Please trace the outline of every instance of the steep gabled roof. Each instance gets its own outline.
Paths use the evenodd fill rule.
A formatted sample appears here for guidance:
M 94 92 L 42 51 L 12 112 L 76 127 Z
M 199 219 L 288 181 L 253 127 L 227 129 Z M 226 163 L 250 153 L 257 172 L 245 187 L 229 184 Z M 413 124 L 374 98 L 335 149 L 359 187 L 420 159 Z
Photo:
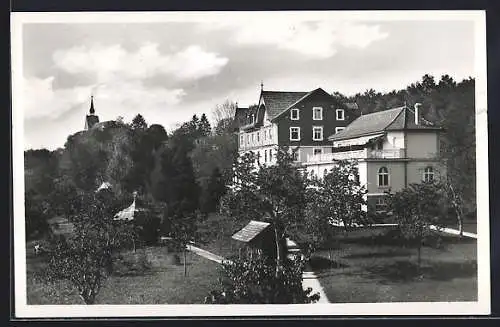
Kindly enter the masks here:
M 237 107 L 235 111 L 234 124 L 234 129 L 238 130 L 241 126 L 245 125 L 245 123 L 249 108 L 245 107 L 246 108 L 241 107 Z
M 252 240 L 265 230 L 270 224 L 265 222 L 257 221 L 252 220 L 243 228 L 232 236 L 233 239 L 238 240 L 244 242 L 249 242 Z
M 373 113 L 360 116 L 343 130 L 327 138 L 331 141 L 338 141 L 358 137 L 379 133 L 388 130 L 428 129 L 441 129 L 419 116 L 419 125 L 415 124 L 415 112 L 405 106 L 395 108 Z
M 261 91 L 261 98 L 263 99 L 267 112 L 269 119 L 272 120 L 283 111 L 287 109 L 292 105 L 309 93 L 310 92 L 294 92 L 272 91 Z

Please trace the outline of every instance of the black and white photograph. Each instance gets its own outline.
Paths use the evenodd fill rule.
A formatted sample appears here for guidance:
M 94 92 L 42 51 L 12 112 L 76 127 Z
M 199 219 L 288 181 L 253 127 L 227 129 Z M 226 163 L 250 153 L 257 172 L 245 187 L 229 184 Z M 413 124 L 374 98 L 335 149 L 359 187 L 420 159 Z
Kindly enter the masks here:
M 11 13 L 15 314 L 19 318 L 276 316 L 413 315 L 481 315 L 490 313 L 489 197 L 486 80 L 486 28 L 484 11 L 337 11 L 209 12 L 107 12 Z

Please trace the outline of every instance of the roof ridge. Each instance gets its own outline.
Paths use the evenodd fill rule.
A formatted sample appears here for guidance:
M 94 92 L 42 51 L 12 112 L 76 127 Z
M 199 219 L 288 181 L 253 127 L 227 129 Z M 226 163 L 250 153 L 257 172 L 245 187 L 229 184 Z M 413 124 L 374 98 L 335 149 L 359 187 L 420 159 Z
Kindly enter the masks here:
M 397 109 L 402 110 L 398 113 L 400 114 L 395 115 L 395 117 L 388 123 L 384 129 L 385 131 L 401 114 L 401 113 L 405 111 L 404 109 L 408 109 L 406 105 L 405 106 L 398 108 L 394 108 L 395 111 Z M 404 123 L 404 127 L 406 127 L 406 116 L 403 118 L 405 119 Z
M 283 110 L 272 119 L 275 119 L 281 115 L 286 112 L 291 108 L 303 100 L 308 97 L 314 92 L 319 91 L 317 90 L 322 90 L 326 93 L 328 92 L 324 91 L 321 87 L 319 87 L 315 89 L 310 91 L 305 94 L 300 98 Z M 294 92 L 297 93 L 304 93 L 302 92 Z
M 283 93 L 308 93 L 308 91 L 281 91 L 265 90 L 261 91 L 264 92 L 268 92 Z

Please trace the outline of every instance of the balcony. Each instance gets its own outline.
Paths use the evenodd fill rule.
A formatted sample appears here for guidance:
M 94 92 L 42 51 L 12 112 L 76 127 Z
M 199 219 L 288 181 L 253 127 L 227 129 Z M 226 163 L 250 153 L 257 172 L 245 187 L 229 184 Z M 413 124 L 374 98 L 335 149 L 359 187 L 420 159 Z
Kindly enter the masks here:
M 307 155 L 307 163 L 315 163 L 330 162 L 336 160 L 364 159 L 396 159 L 405 158 L 405 149 L 401 148 L 402 149 L 392 149 L 376 150 L 366 149 L 360 150 L 339 152 L 329 153 L 314 155 Z

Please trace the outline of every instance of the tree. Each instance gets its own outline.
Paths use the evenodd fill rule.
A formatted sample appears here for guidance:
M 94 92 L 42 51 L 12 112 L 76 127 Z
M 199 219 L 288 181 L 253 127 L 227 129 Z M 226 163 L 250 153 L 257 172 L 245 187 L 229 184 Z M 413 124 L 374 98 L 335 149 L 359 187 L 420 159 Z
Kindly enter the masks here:
M 187 276 L 187 247 L 197 239 L 197 222 L 200 218 L 199 211 L 193 211 L 191 207 L 183 206 L 172 209 L 167 209 L 165 213 L 164 222 L 162 228 L 172 239 L 177 250 L 182 251 L 184 262 L 184 276 Z
M 48 226 L 47 221 L 49 209 L 50 208 L 48 202 L 40 197 L 34 190 L 28 190 L 25 195 L 25 216 L 26 234 L 26 238 L 28 239 L 33 236 L 38 236 L 48 231 Z
M 147 143 L 151 145 L 154 150 L 157 150 L 168 138 L 168 136 L 163 126 L 159 124 L 152 124 L 148 129 L 146 133 L 147 137 Z
M 134 166 L 131 153 L 132 141 L 127 129 L 123 128 L 116 131 L 112 138 L 111 142 L 107 144 L 106 155 L 108 159 L 104 176 L 104 180 L 110 183 L 118 194 L 125 191 L 131 192 L 135 187 L 134 183 L 130 179 L 130 174 Z
M 308 198 L 307 213 L 305 217 L 309 231 L 313 238 L 314 243 L 319 244 L 330 241 L 335 234 L 332 225 L 332 221 L 341 221 L 346 232 L 348 232 L 353 223 L 365 222 L 366 214 L 362 207 L 367 204 L 364 198 L 366 191 L 359 183 L 358 172 L 357 166 L 353 162 L 345 161 L 337 161 L 334 167 L 330 171 L 322 180 L 314 179 L 311 187 L 308 191 Z M 331 260 L 331 250 L 329 254 Z
M 199 133 L 201 137 L 208 137 L 210 134 L 211 136 L 211 127 L 206 115 L 203 113 L 198 124 L 197 128 Z
M 220 199 L 224 194 L 226 192 L 226 188 L 223 176 L 217 166 L 213 170 L 209 180 L 208 181 L 206 188 L 202 189 L 201 195 L 200 202 L 201 211 L 206 214 L 211 212 L 215 212 L 218 208 Z
M 169 207 L 175 207 L 180 205 L 184 205 L 190 207 L 194 210 L 198 209 L 199 203 L 199 187 L 196 182 L 192 162 L 188 155 L 190 146 L 187 139 L 178 138 L 171 141 L 169 145 L 162 148 L 157 153 L 157 158 L 156 169 L 152 176 L 153 178 L 153 198 L 157 201 L 163 202 Z
M 225 125 L 229 125 L 230 124 L 226 124 L 229 120 L 230 121 L 234 120 L 237 104 L 228 100 L 227 100 L 222 104 L 220 104 L 215 107 L 212 112 L 213 117 L 215 122 L 215 127 L 216 125 L 218 129 L 224 120 L 224 122 L 227 122 L 223 124 Z M 224 130 L 223 128 L 220 130 Z
M 406 188 L 394 194 L 389 194 L 389 206 L 395 217 L 400 230 L 403 236 L 409 243 L 416 246 L 418 253 L 418 267 L 420 267 L 421 259 L 421 249 L 425 238 L 432 233 L 431 226 L 435 226 L 439 230 L 443 225 L 443 195 L 440 188 L 436 183 L 411 184 Z
M 299 256 L 286 262 L 283 267 L 283 274 L 276 275 L 274 265 L 268 263 L 270 261 L 260 255 L 251 259 L 245 260 L 236 258 L 231 262 L 223 262 L 222 267 L 222 277 L 219 283 L 219 289 L 213 290 L 205 299 L 205 303 L 220 304 L 296 304 L 313 303 L 319 300 L 319 293 L 311 294 L 312 290 L 310 287 L 305 291 L 302 287 L 302 275 L 304 268 L 304 262 Z
M 148 126 L 144 118 L 141 114 L 137 114 L 133 119 L 131 123 L 131 126 L 132 130 L 145 130 L 149 127 Z
M 73 234 L 65 238 L 55 238 L 49 257 L 49 263 L 46 272 L 48 277 L 52 279 L 66 279 L 75 287 L 85 304 L 94 304 L 97 296 L 105 281 L 112 271 L 113 253 L 120 247 L 123 240 L 123 236 L 119 229 L 113 224 L 113 216 L 119 206 L 117 201 L 111 196 L 102 197 L 93 192 L 82 194 L 76 199 L 69 219 L 75 226 Z
M 280 148 L 277 152 L 277 164 L 272 166 L 263 166 L 255 169 L 255 155 L 245 156 L 235 167 L 235 178 L 231 185 L 227 194 L 222 199 L 222 211 L 238 220 L 259 219 L 270 222 L 274 231 L 274 235 L 276 250 L 276 264 L 275 269 L 277 277 L 282 271 L 282 266 L 284 258 L 285 239 L 287 235 L 292 236 L 300 230 L 304 223 L 303 219 L 307 203 L 306 190 L 308 183 L 307 176 L 300 171 L 294 164 L 292 155 L 287 148 Z

